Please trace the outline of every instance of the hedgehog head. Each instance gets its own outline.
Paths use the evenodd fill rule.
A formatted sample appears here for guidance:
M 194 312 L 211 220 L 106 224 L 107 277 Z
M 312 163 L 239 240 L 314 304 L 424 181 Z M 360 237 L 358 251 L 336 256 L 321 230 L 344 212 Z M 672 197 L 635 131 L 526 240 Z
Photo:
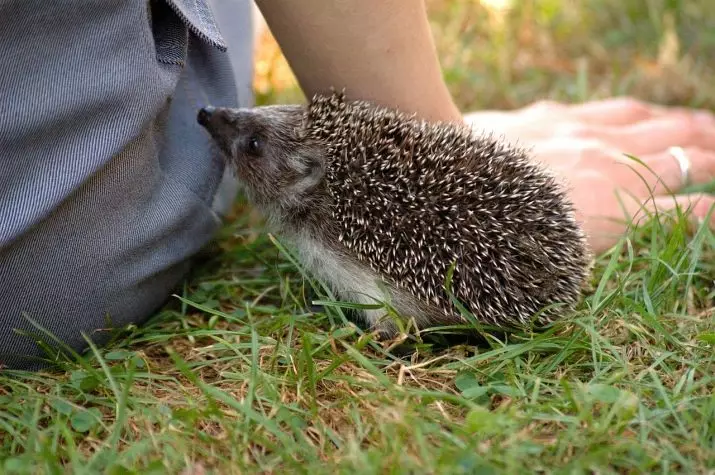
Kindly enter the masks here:
M 314 201 L 325 173 L 324 148 L 316 141 L 306 136 L 304 124 L 304 107 L 297 105 L 282 105 L 240 109 L 205 107 L 198 112 L 197 121 L 208 131 L 239 179 L 250 200 L 255 204 L 270 212 L 292 213 Z

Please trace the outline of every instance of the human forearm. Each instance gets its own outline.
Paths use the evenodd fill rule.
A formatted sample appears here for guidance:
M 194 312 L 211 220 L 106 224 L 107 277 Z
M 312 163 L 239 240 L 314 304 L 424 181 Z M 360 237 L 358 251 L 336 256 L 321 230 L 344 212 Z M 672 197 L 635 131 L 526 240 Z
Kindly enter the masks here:
M 431 120 L 461 120 L 461 116 L 443 80 L 424 6 L 423 0 L 256 0 L 258 5 L 305 93 L 309 97 L 318 92 L 326 92 L 332 87 L 339 89 L 346 88 L 349 97 L 369 100 L 388 106 L 416 113 Z

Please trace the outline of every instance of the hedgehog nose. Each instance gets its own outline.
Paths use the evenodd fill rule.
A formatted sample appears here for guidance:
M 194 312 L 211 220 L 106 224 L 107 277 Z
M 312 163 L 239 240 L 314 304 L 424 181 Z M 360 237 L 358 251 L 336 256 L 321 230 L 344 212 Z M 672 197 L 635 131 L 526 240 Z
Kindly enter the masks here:
M 207 106 L 200 109 L 197 115 L 197 119 L 198 123 L 204 127 L 208 125 L 212 116 L 216 110 L 216 108 L 212 106 Z

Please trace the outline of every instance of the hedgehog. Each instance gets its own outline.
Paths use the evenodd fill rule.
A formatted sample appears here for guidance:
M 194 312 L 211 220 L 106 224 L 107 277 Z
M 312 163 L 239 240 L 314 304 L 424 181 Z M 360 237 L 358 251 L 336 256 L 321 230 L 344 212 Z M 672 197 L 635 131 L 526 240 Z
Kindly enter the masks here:
M 234 171 L 248 201 L 262 213 L 270 230 L 296 251 L 296 257 L 314 278 L 326 282 L 340 300 L 359 304 L 362 323 L 382 337 L 394 337 L 405 326 L 395 316 L 405 318 L 419 330 L 440 326 L 466 326 L 470 321 L 503 329 L 518 327 L 544 327 L 575 308 L 588 275 L 589 255 L 583 234 L 565 190 L 546 169 L 531 160 L 528 150 L 487 133 L 479 134 L 465 123 L 428 121 L 413 114 L 365 100 L 348 100 L 344 91 L 316 95 L 305 105 L 271 105 L 237 109 L 208 106 L 198 111 L 197 119 Z

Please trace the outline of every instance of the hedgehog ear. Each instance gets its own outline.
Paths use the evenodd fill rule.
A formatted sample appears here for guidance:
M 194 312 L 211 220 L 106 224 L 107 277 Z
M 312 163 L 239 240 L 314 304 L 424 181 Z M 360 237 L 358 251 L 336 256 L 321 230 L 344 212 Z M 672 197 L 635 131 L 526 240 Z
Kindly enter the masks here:
M 325 172 L 323 164 L 319 158 L 313 157 L 306 157 L 305 162 L 304 161 L 305 167 L 300 178 L 289 187 L 291 194 L 298 195 L 308 191 L 312 189 L 320 183 L 323 179 Z
M 303 114 L 298 125 L 293 128 L 293 133 L 294 137 L 297 141 L 302 142 L 307 139 L 308 133 L 308 129 L 310 124 L 310 120 L 309 113 L 307 112 Z
M 322 155 L 319 151 L 318 153 L 308 155 L 306 158 L 306 168 L 305 177 L 315 181 L 319 181 L 323 176 L 325 172 L 325 165 L 324 160 Z

